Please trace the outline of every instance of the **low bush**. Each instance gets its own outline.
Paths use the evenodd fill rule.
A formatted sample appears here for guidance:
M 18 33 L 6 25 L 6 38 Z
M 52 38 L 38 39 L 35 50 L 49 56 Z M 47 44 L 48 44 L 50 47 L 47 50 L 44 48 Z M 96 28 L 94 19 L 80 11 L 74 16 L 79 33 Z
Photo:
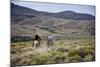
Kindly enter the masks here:
M 76 55 L 69 57 L 69 61 L 72 62 L 80 62 L 81 61 L 81 57 L 79 55 Z
M 94 61 L 95 57 L 94 59 L 94 55 L 86 55 L 86 58 L 85 56 L 84 61 L 88 62 L 89 61 Z
M 39 56 L 35 56 L 35 58 L 32 58 L 32 64 L 34 61 L 34 64 L 38 65 L 43 64 L 47 64 L 50 60 L 49 56 L 47 55 L 37 55 Z
M 65 61 L 66 57 L 67 56 L 63 55 L 65 54 L 59 51 L 54 51 L 50 53 L 50 56 L 53 62 L 54 61 L 56 63 L 60 63 Z
M 80 50 L 76 49 L 72 49 L 68 51 L 69 55 L 69 57 L 76 56 L 74 55 L 79 55 L 80 54 Z

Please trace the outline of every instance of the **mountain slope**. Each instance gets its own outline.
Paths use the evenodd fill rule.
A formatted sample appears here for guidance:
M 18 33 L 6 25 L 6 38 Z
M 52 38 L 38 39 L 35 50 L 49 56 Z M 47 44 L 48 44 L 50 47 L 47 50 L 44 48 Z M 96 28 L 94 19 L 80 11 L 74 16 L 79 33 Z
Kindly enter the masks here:
M 94 35 L 95 33 L 95 17 L 91 15 L 86 14 L 78 13 L 71 11 L 67 11 L 56 13 L 50 13 L 38 11 L 34 10 L 24 7 L 13 4 L 11 4 L 11 36 L 25 36 L 23 35 L 27 36 L 26 35 L 32 36 L 35 31 L 33 30 L 36 30 L 36 34 L 37 32 L 40 36 L 45 37 L 49 35 L 50 34 L 54 34 L 52 35 L 56 37 L 54 38 L 59 38 L 74 37 L 88 37 L 91 35 L 89 34 Z
M 12 2 L 11 4 L 11 13 L 12 17 L 14 15 L 25 15 L 30 16 L 28 15 L 33 16 L 35 15 L 36 17 L 37 15 L 48 16 L 59 18 L 70 19 L 85 20 L 93 20 L 96 18 L 94 16 L 87 14 L 78 13 L 71 11 L 67 11 L 56 13 L 51 13 L 38 11 L 24 7 L 16 5 L 15 6 Z

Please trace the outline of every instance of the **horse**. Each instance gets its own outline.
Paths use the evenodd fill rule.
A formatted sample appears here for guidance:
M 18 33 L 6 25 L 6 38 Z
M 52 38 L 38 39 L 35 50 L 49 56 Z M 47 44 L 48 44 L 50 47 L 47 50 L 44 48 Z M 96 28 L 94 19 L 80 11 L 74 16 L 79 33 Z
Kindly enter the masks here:
M 48 47 L 48 48 L 52 46 L 54 45 L 52 44 L 54 44 L 52 39 L 48 39 L 47 43 Z
M 38 40 L 34 40 L 33 43 L 33 48 L 36 48 L 40 46 L 40 41 Z

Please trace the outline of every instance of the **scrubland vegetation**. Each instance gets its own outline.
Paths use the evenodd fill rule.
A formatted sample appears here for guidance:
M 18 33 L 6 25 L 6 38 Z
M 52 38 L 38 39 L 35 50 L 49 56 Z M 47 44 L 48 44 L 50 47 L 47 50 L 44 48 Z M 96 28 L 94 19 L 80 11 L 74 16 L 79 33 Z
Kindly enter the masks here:
M 91 39 L 72 39 L 66 40 L 68 39 L 60 40 L 56 40 L 54 41 L 54 45 L 48 48 L 47 47 L 47 42 L 46 40 L 42 40 L 41 42 L 41 46 L 39 48 L 35 49 L 33 49 L 32 45 L 32 41 L 23 42 L 19 42 L 11 43 L 11 65 L 34 65 L 47 64 L 62 63 L 79 62 L 83 62 L 94 61 L 95 59 L 95 42 L 93 38 Z

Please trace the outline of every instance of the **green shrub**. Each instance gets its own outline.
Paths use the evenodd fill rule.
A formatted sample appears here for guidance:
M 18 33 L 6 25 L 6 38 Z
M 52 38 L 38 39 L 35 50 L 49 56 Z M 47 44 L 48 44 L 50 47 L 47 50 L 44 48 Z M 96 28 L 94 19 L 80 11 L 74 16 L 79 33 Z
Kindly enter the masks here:
M 31 62 L 32 61 L 28 58 L 23 57 L 18 63 L 20 65 L 29 65 Z
M 76 55 L 69 57 L 69 61 L 72 62 L 77 62 L 81 61 L 81 57 L 79 55 Z
M 18 62 L 22 60 L 20 57 L 16 56 L 13 58 L 11 56 L 11 65 L 18 65 L 19 63 Z
M 34 59 L 33 57 L 31 62 L 33 63 L 34 61 L 34 64 L 38 65 L 43 64 L 45 64 L 49 62 L 50 60 L 49 56 L 47 55 L 37 55 L 39 56 L 35 56 Z
M 91 54 L 92 56 L 94 53 L 94 49 L 90 48 L 84 48 L 84 53 L 87 55 Z
M 86 55 L 86 58 L 85 56 L 84 61 L 94 61 L 95 60 L 94 55 Z
M 52 52 L 51 52 L 50 56 L 53 62 L 54 61 L 56 63 L 60 63 L 65 61 L 66 57 L 63 55 L 65 54 L 59 51 L 54 51 Z
M 68 52 L 68 49 L 64 48 L 58 48 L 57 51 L 64 52 Z
M 69 57 L 76 56 L 74 55 L 79 55 L 80 53 L 80 51 L 76 49 L 73 49 L 69 50 L 68 54 L 69 52 Z
M 64 43 L 65 42 L 61 41 L 60 40 L 59 45 L 63 45 Z

